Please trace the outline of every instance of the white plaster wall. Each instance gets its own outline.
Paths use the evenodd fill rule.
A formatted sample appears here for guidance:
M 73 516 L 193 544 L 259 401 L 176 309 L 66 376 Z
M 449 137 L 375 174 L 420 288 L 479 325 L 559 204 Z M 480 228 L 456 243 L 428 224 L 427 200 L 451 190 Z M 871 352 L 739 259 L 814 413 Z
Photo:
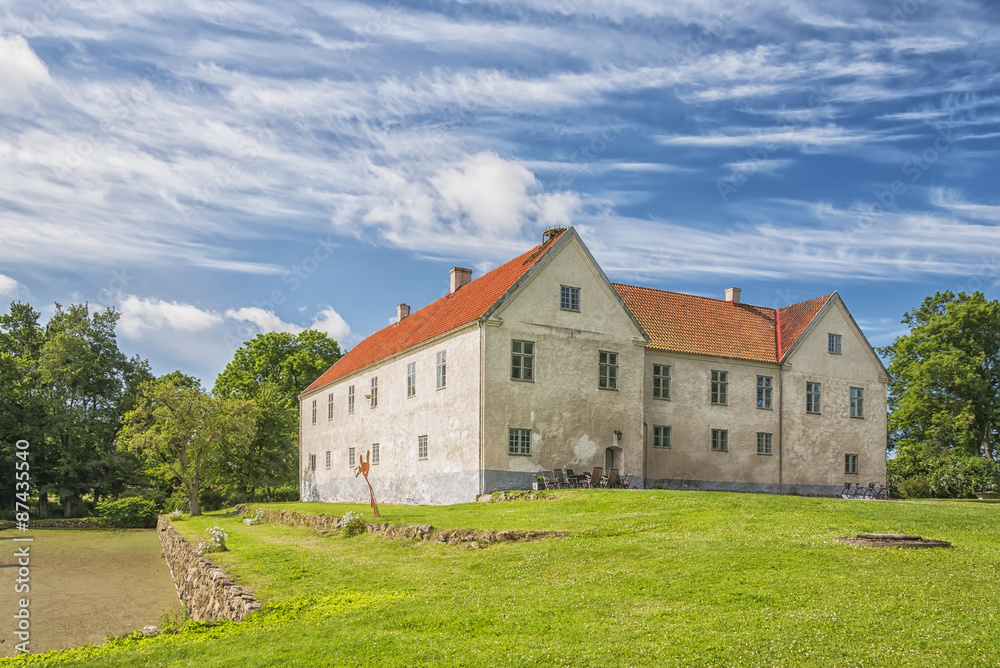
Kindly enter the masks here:
M 480 360 L 480 331 L 476 323 L 450 336 L 423 345 L 373 368 L 354 374 L 301 399 L 301 488 L 303 501 L 348 502 L 368 502 L 369 492 L 362 478 L 356 478 L 350 465 L 348 449 L 355 446 L 358 458 L 375 443 L 380 443 L 380 463 L 371 467 L 369 477 L 379 502 L 406 504 L 447 504 L 473 501 L 479 490 Z M 442 350 L 447 352 L 447 383 L 445 389 L 436 389 L 436 354 Z M 406 397 L 407 364 L 416 363 L 416 396 Z M 371 409 L 365 395 L 370 393 L 370 379 L 378 375 L 378 406 Z M 418 439 L 420 435 L 428 435 L 428 459 L 418 460 Z M 348 386 L 355 385 L 355 413 L 348 415 Z M 327 420 L 327 394 L 334 394 L 334 419 Z M 311 399 L 318 399 L 318 424 L 311 425 Z M 309 471 L 309 454 L 316 454 L 316 471 Z M 332 468 L 325 469 L 325 451 L 331 450 Z
M 729 359 L 671 354 L 649 348 L 645 356 L 644 383 L 645 438 L 648 484 L 662 483 L 668 486 L 687 484 L 698 487 L 741 488 L 733 485 L 714 485 L 705 483 L 739 483 L 748 488 L 778 491 L 779 410 L 778 366 Z M 655 399 L 652 395 L 652 368 L 654 364 L 671 366 L 671 400 Z M 728 405 L 712 405 L 711 400 L 711 374 L 713 370 L 729 372 Z M 772 377 L 772 410 L 757 409 L 757 375 Z M 671 449 L 653 448 L 653 425 L 671 426 Z M 729 431 L 729 452 L 711 451 L 711 432 L 715 428 Z M 772 433 L 772 455 L 757 455 L 757 432 Z
M 785 410 L 784 479 L 786 490 L 792 486 L 802 492 L 819 491 L 821 487 L 836 493 L 846 480 L 866 485 L 870 482 L 886 483 L 886 377 L 871 356 L 867 344 L 857 331 L 842 306 L 837 302 L 823 314 L 790 355 L 784 376 L 785 392 Z M 806 382 L 822 383 L 822 413 L 818 415 L 806 413 Z M 864 388 L 864 418 L 850 418 L 850 387 Z M 859 474 L 845 475 L 844 458 L 846 453 L 859 454 Z M 840 334 L 842 338 L 842 355 L 830 354 L 828 350 L 828 333 Z
M 619 447 L 615 462 L 623 475 L 632 473 L 642 477 L 642 388 L 644 347 L 633 342 L 640 334 L 615 299 L 603 277 L 593 269 L 581 248 L 572 240 L 559 248 L 512 299 L 494 315 L 503 322 L 485 327 L 485 417 L 484 422 L 485 490 L 528 487 L 535 472 L 571 467 L 577 474 L 605 464 L 605 447 Z M 535 382 L 511 381 L 511 340 L 535 342 Z M 619 353 L 619 390 L 598 389 L 598 352 L 602 350 Z M 508 427 L 533 430 L 533 451 L 530 457 L 508 454 Z M 581 312 L 560 310 L 560 287 L 564 285 L 581 288 Z M 624 433 L 621 442 L 615 441 L 614 430 Z

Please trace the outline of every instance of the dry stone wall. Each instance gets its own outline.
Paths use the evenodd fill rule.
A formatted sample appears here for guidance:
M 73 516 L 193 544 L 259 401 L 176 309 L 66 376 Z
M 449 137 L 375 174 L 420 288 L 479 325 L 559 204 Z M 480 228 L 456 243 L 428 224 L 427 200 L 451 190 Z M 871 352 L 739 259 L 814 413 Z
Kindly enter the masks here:
M 501 531 L 462 529 L 435 529 L 429 524 L 410 526 L 395 526 L 388 523 L 366 522 L 366 529 L 368 533 L 396 539 L 412 539 L 443 543 L 452 545 L 466 544 L 472 547 L 479 547 L 494 543 L 563 536 L 566 532 L 551 532 L 531 530 L 505 530 Z M 335 530 L 339 518 L 322 514 L 305 514 L 291 511 L 244 506 L 238 506 L 236 510 L 242 514 L 249 515 L 260 512 L 262 520 L 282 523 L 292 526 L 304 526 L 312 528 L 322 533 Z
M 229 579 L 223 570 L 200 555 L 192 544 L 181 536 L 164 517 L 160 516 L 157 525 L 158 537 L 179 597 L 186 607 L 190 618 L 199 621 L 211 621 L 223 618 L 242 622 L 247 615 L 260 609 L 261 605 L 248 590 Z

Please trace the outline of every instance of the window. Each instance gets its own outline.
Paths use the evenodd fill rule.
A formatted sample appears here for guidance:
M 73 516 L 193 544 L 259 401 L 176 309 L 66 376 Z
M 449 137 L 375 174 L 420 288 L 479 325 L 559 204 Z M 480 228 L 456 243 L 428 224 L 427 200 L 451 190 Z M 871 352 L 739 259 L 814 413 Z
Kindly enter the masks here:
M 378 465 L 380 461 L 380 449 L 378 443 L 373 443 L 371 449 L 369 457 L 369 463 L 372 465 Z
M 309 470 L 314 471 L 315 471 L 316 467 L 316 455 L 314 454 L 310 454 L 309 457 Z
M 436 386 L 438 390 L 446 387 L 447 376 L 446 369 L 446 351 L 437 352 L 436 361 Z
M 331 451 L 326 451 L 325 454 L 325 468 L 330 470 L 331 466 Z
M 757 407 L 763 409 L 772 409 L 772 399 L 773 381 L 772 377 L 757 376 Z
M 711 373 L 711 404 L 728 405 L 728 372 L 724 371 L 713 371 Z
M 618 372 L 618 354 L 613 352 L 599 351 L 599 381 L 598 385 L 600 389 L 606 389 L 617 390 Z
M 654 364 L 652 368 L 652 398 L 670 400 L 670 392 L 671 366 L 659 365 Z
M 856 418 L 864 418 L 864 392 L 863 388 L 850 387 L 850 416 Z
M 511 350 L 511 378 L 514 380 L 528 381 L 533 382 L 534 378 L 533 370 L 534 366 L 534 342 L 513 340 Z
M 313 398 L 311 406 L 311 421 L 312 425 L 317 425 L 317 400 Z
M 806 413 L 815 413 L 817 414 L 821 412 L 821 383 L 806 382 Z
M 661 426 L 655 425 L 653 428 L 653 448 L 671 448 L 671 427 L 667 426 Z
M 531 430 L 525 429 L 509 428 L 509 435 L 508 454 L 513 455 L 531 455 Z
M 428 457 L 428 444 L 426 435 L 421 435 L 423 436 L 418 436 L 418 459 L 422 460 L 426 460 Z
M 407 397 L 415 396 L 416 392 L 415 381 L 415 363 L 409 363 L 407 366 L 407 376 L 406 380 L 407 384 Z
M 356 450 L 354 447 L 350 447 L 348 452 L 349 466 L 354 468 L 356 465 Z
M 842 354 L 842 335 L 829 333 L 828 336 L 828 352 L 831 354 Z
M 334 413 L 334 394 L 329 392 L 328 397 L 328 420 L 332 420 Z
M 772 451 L 773 435 L 770 433 L 757 432 L 757 455 L 772 455 Z
M 858 474 L 858 460 L 859 456 L 856 454 L 845 454 L 845 474 Z
M 355 389 L 353 385 L 348 387 L 348 413 L 353 415 L 354 409 Z
M 371 378 L 371 391 L 369 397 L 370 403 L 370 407 L 374 409 L 377 405 L 378 397 L 378 376 Z
M 578 312 L 580 311 L 580 287 L 561 286 L 561 293 L 560 306 L 562 310 L 566 310 Z
M 711 448 L 713 451 L 728 452 L 728 431 L 726 430 L 713 429 L 711 439 Z

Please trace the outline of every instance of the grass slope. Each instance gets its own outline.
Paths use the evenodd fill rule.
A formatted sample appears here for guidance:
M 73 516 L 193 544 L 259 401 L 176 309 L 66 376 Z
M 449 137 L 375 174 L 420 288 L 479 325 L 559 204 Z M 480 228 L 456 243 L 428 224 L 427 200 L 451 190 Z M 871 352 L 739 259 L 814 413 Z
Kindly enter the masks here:
M 413 543 L 365 535 L 347 538 L 273 524 L 244 527 L 239 518 L 214 515 L 175 523 L 177 529 L 195 542 L 215 523 L 228 530 L 230 551 L 211 557 L 239 581 L 250 585 L 265 604 L 264 612 L 247 622 L 24 659 L 14 665 L 99 666 L 412 666 L 416 665 L 717 666 L 1000 666 L 1000 505 L 980 502 L 868 502 L 742 494 L 653 491 L 573 490 L 552 500 L 442 507 L 382 507 L 385 521 L 449 528 L 566 530 L 566 538 L 494 545 L 481 550 L 421 542 Z M 892 549 L 852 547 L 833 540 L 863 532 L 902 532 L 953 542 L 953 549 Z M 366 506 L 318 504 L 274 504 L 302 511 L 340 515 L 351 509 L 371 515 Z

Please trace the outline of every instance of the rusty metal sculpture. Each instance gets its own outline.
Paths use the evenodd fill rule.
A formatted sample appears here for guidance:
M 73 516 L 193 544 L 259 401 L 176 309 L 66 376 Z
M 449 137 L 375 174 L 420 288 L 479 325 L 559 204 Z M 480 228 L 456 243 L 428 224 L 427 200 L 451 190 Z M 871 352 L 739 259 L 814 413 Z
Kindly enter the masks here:
M 368 478 L 369 467 L 370 465 L 371 453 L 369 449 L 367 452 L 367 461 L 364 454 L 360 458 L 360 465 L 355 468 L 355 478 L 359 475 L 363 475 L 370 491 L 370 503 L 374 517 L 381 517 L 375 497 L 373 489 Z

